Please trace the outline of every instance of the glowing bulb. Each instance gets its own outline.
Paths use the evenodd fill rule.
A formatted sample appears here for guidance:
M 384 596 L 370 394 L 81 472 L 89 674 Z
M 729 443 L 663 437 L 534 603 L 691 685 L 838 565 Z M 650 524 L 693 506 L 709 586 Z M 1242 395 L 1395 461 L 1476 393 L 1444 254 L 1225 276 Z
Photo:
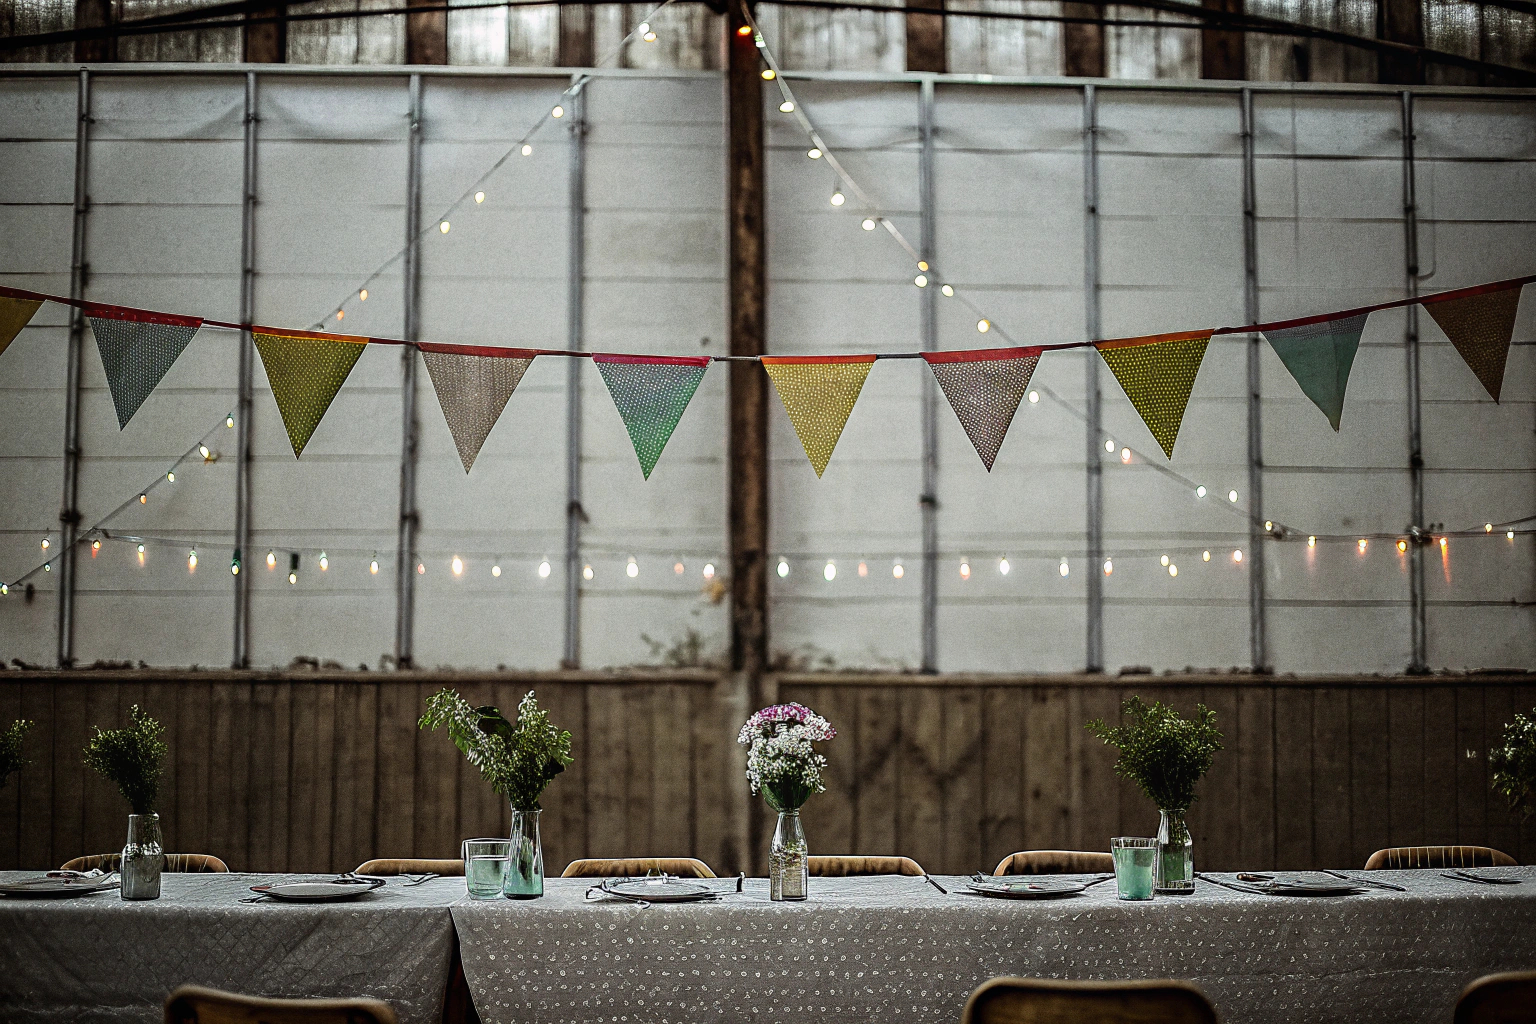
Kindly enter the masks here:
M 839 189 L 832 194 L 829 200 L 832 206 L 839 207 L 845 204 L 845 197 Z
M 1113 453 L 1115 449 L 1115 444 L 1112 438 L 1106 438 L 1104 444 L 1106 452 Z
M 874 230 L 876 226 L 876 221 L 871 218 L 865 218 L 861 224 L 863 230 L 870 231 Z
M 929 270 L 929 266 L 927 262 L 920 259 L 917 264 L 918 269 L 925 272 Z
M 483 204 L 486 197 L 485 191 L 476 191 L 474 198 L 476 204 Z
M 298 577 L 296 572 L 291 571 L 288 575 L 288 582 L 292 585 L 296 585 Z
M 329 563 L 328 556 L 326 552 L 322 550 L 318 559 L 318 566 L 322 572 L 327 571 Z
M 493 564 L 491 571 L 493 578 L 499 578 L 501 574 L 501 567 L 497 564 Z
M 556 119 L 564 117 L 565 109 L 560 105 L 556 105 L 551 112 L 551 116 Z
M 1064 578 L 1069 575 L 1069 565 L 1067 560 L 1063 559 L 1060 564 L 1059 571 L 1060 576 Z
M 141 543 L 136 546 L 137 552 L 141 555 L 145 553 L 145 545 Z
M 927 276 L 920 274 L 914 278 L 914 283 L 917 287 L 922 288 L 926 287 L 928 283 Z
M 820 159 L 824 153 L 818 148 L 814 147 L 807 151 L 807 156 L 811 159 Z
M 738 35 L 744 37 L 751 35 L 752 31 L 751 27 L 748 25 L 743 25 L 738 27 L 737 32 Z
M 266 556 L 266 564 L 269 569 L 275 568 L 276 562 L 275 552 L 269 550 Z
M 233 561 L 231 564 L 231 575 L 238 576 L 240 572 L 240 566 L 238 561 Z
M 226 417 L 226 426 L 229 428 L 233 428 L 235 425 L 235 420 L 232 414 Z
M 537 572 L 539 578 L 544 579 L 549 577 L 551 573 L 551 566 L 548 560 L 542 560 L 538 567 Z
M 41 543 L 41 549 L 44 551 L 50 550 L 51 542 L 48 538 L 44 538 Z
M 1238 500 L 1238 492 L 1235 490 L 1229 490 L 1228 499 L 1230 503 L 1236 503 Z
M 1160 563 L 1163 567 L 1167 567 L 1170 563 L 1170 557 L 1165 554 L 1160 557 Z
M 455 555 L 451 561 L 451 570 L 453 574 L 457 576 L 462 574 L 464 570 L 464 564 L 461 557 Z
M 93 540 L 91 545 L 93 554 L 93 557 L 95 557 L 95 553 L 99 551 L 101 546 L 100 540 Z
M 379 564 L 375 555 L 370 561 L 369 566 L 369 572 L 373 575 L 377 575 L 379 571 Z
M 524 143 L 522 146 L 520 151 L 522 156 L 526 157 L 531 155 L 533 151 L 533 147 L 529 144 Z
M 1447 546 L 1448 542 L 1448 538 L 1444 537 L 1439 538 L 1439 543 L 1443 551 Z
M 359 300 L 365 302 L 367 301 L 369 293 L 367 288 L 362 288 L 359 293 Z
M 1123 464 L 1129 464 L 1132 460 L 1132 454 L 1130 449 L 1127 447 L 1122 449 L 1120 456 Z
M 199 454 L 203 457 L 205 461 L 209 461 L 211 458 L 211 452 L 206 444 L 200 444 L 198 448 Z
M 648 22 L 643 22 L 637 27 L 636 32 L 642 35 L 650 31 L 650 26 Z
M 1176 564 L 1170 564 L 1168 567 L 1168 572 L 1171 577 L 1177 577 L 1178 573 L 1178 569 Z
M 639 572 L 637 561 L 632 555 L 628 560 L 625 571 L 627 576 L 632 579 L 637 577 Z
M 439 229 L 441 233 L 446 235 L 451 229 L 450 221 L 444 220 L 439 223 Z
M 642 37 L 645 42 L 655 42 L 657 38 L 657 34 L 653 31 L 646 31 Z
M 147 504 L 147 493 L 141 493 L 139 496 L 139 501 L 141 505 Z
M 786 578 L 790 572 L 790 567 L 787 561 L 781 558 L 777 565 L 777 573 L 780 578 Z
M 43 566 L 44 572 L 51 572 L 51 562 L 46 562 Z
M 684 563 L 678 560 L 674 565 L 674 573 L 677 575 L 682 575 L 686 571 Z
M 9 595 L 9 588 L 7 584 L 0 584 L 0 596 Z
M 1316 544 L 1316 536 L 1309 536 L 1308 539 L 1307 544 L 1309 548 L 1315 548 Z
M 837 572 L 835 563 L 829 560 L 825 565 L 823 573 L 824 579 L 830 582 L 835 579 Z
M 416 567 L 416 571 L 418 575 L 424 575 L 426 571 L 426 568 L 423 562 L 418 562 Z
M 960 575 L 962 579 L 969 580 L 971 573 L 971 568 L 968 560 L 962 560 L 960 567 Z
M 1232 556 L 1234 563 L 1241 563 L 1243 559 L 1243 553 L 1241 549 L 1234 549 Z
M 1357 541 L 1359 553 L 1363 554 L 1366 552 L 1368 544 L 1367 539 L 1362 538 Z
M 1028 392 L 1028 399 L 1031 404 L 1038 404 L 1040 397 L 1037 391 L 1032 390 Z
M 174 470 L 167 472 L 166 477 L 167 481 L 171 483 L 175 483 L 175 474 Z
M 789 113 L 793 112 L 795 108 L 793 102 L 788 100 L 786 100 L 780 104 L 779 109 L 781 113 Z
M 776 72 L 772 68 L 764 69 L 761 73 L 762 80 L 771 81 L 776 78 Z
M 340 321 L 344 319 L 345 315 L 345 310 L 338 310 L 335 316 L 336 320 Z
M 1113 572 L 1113 566 L 1112 559 L 1106 558 L 1103 564 L 1103 571 L 1105 576 L 1110 576 Z
M 1485 526 L 1485 533 L 1491 533 L 1493 527 L 1491 523 L 1487 523 Z
M 1506 538 L 1512 541 L 1516 533 L 1511 529 L 1506 532 Z
M 1396 543 L 1397 550 L 1401 553 L 1407 551 L 1407 542 L 1403 539 L 1399 539 Z
M 947 297 L 952 297 L 954 294 L 954 290 L 950 285 L 946 284 L 941 287 L 941 293 Z
M 892 573 L 893 578 L 898 579 L 902 579 L 904 576 L 904 566 L 898 561 L 893 564 Z
M 189 551 L 188 562 L 189 572 L 195 572 L 198 562 L 197 550 L 193 549 Z
M 139 544 L 137 547 L 137 555 L 138 563 L 141 567 L 145 565 L 145 548 L 143 544 Z
M 1011 565 L 1005 556 L 999 560 L 998 567 L 1000 574 L 1007 576 L 1011 569 Z
M 706 563 L 702 571 L 703 578 L 708 579 L 713 579 L 717 573 L 713 563 Z
M 858 565 L 858 575 L 862 578 L 868 576 L 868 570 L 867 563 L 861 561 Z
M 1268 532 L 1273 530 L 1273 521 L 1265 521 L 1265 530 Z
M 977 322 L 977 329 L 979 333 L 987 333 L 990 329 L 991 326 L 988 320 L 982 319 Z
M 1202 553 L 1202 561 L 1209 562 L 1211 558 L 1210 550 L 1204 550 Z

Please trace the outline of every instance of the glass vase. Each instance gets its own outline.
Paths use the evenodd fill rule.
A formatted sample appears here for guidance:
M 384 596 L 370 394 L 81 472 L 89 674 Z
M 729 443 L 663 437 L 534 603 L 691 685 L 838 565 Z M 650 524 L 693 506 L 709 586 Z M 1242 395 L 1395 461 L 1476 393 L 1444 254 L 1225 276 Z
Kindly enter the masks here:
M 119 869 L 121 880 L 120 897 L 125 900 L 150 900 L 160 898 L 164 858 L 158 814 L 130 814 L 126 844 L 122 851 Z
M 1193 845 L 1183 810 L 1162 809 L 1160 813 L 1160 822 L 1157 837 L 1157 862 L 1155 872 L 1155 890 L 1157 894 L 1170 895 L 1188 894 L 1194 891 L 1194 868 Z
M 769 869 L 770 895 L 772 901 L 793 901 L 806 900 L 808 893 L 808 848 L 797 808 L 780 812 L 771 848 Z
M 529 899 L 541 897 L 544 892 L 544 873 L 539 810 L 524 812 L 513 808 L 510 841 L 510 857 L 502 892 L 509 899 Z

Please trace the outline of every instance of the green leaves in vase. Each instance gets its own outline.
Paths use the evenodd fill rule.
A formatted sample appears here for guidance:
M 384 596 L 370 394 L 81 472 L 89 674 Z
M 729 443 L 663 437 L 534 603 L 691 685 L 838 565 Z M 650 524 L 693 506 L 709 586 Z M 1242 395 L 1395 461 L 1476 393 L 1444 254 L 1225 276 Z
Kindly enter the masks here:
M 1519 811 L 1523 820 L 1530 817 L 1536 810 L 1536 718 L 1517 713 L 1513 723 L 1507 724 L 1497 746 L 1488 753 L 1494 791 L 1506 799 L 1510 812 Z
M 1120 751 L 1114 771 L 1137 785 L 1160 810 L 1184 812 L 1194 803 L 1196 785 L 1211 766 L 1216 752 L 1222 750 L 1222 734 L 1215 728 L 1215 712 L 1197 703 L 1194 720 L 1185 719 L 1173 708 L 1158 701 L 1148 706 L 1139 696 L 1132 696 L 1121 705 L 1127 724 L 1111 726 L 1101 719 L 1090 722 L 1086 727 L 1097 737 Z
M 508 799 L 512 809 L 526 813 L 541 809 L 538 801 L 547 784 L 571 763 L 571 734 L 550 724 L 547 712 L 539 707 L 532 690 L 519 703 L 516 723 L 509 722 L 495 706 L 473 707 L 454 690 L 445 688 L 428 699 L 426 712 L 419 721 L 419 728 L 435 730 L 446 725 L 449 737 L 497 793 Z
M 87 767 L 98 772 L 116 785 L 130 804 L 133 814 L 154 814 L 163 762 L 168 749 L 160 737 L 164 730 L 163 725 L 149 716 L 136 704 L 130 708 L 130 727 L 102 731 L 99 726 L 84 750 L 84 762 Z
M 24 719 L 17 719 L 0 734 L 0 789 L 4 788 L 11 774 L 17 772 L 29 762 L 22 757 L 21 750 L 24 738 L 33 723 Z

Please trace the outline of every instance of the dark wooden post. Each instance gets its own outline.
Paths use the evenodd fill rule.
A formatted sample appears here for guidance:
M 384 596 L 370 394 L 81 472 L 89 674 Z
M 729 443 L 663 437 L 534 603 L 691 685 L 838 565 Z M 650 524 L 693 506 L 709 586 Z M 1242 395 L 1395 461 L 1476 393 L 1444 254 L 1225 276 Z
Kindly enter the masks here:
M 287 5 L 277 5 L 250 11 L 243 33 L 244 60 L 249 63 L 286 63 L 287 35 Z M 251 19 L 259 19 L 256 24 L 251 23 Z
M 1380 0 L 1377 7 L 1378 39 L 1423 47 L 1424 41 L 1421 0 Z M 1425 80 L 1424 64 L 1419 56 L 1379 51 L 1378 56 L 1378 79 L 1380 83 L 1399 84 L 1422 84 Z
M 943 73 L 947 70 L 946 19 L 943 13 L 929 14 L 915 12 L 926 10 L 943 12 L 946 0 L 906 0 L 906 67 L 907 71 Z
M 1243 80 L 1247 78 L 1246 52 L 1246 34 L 1241 31 L 1205 27 L 1201 32 L 1202 51 L 1201 55 L 1202 79 Z M 1244 14 L 1244 0 L 1202 0 L 1202 6 L 1208 10 L 1231 14 Z
M 1105 77 L 1105 56 L 1102 24 L 1068 23 L 1063 25 L 1063 73 L 1068 76 L 1079 77 Z M 1102 17 L 1102 9 L 1092 3 L 1063 3 L 1063 15 L 1067 17 L 1098 19 Z
M 406 63 L 411 64 L 444 65 L 448 64 L 447 41 L 447 10 L 438 9 L 406 14 Z M 406 7 L 437 6 L 441 0 L 407 0 Z
M 593 66 L 595 59 L 593 44 L 593 10 L 590 4 L 569 3 L 560 5 L 558 15 L 559 23 L 558 58 L 559 66 L 588 68 Z
M 75 29 L 106 27 L 114 22 L 111 0 L 75 0 Z M 116 39 L 111 37 L 76 40 L 73 59 L 78 62 L 103 62 L 116 60 Z

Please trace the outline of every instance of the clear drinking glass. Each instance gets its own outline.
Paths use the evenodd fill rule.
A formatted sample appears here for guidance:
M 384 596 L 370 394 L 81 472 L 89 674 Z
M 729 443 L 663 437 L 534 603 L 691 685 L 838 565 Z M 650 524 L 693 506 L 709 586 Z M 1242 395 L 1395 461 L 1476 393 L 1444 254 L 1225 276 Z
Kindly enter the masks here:
M 1153 898 L 1154 884 L 1154 874 L 1158 851 L 1158 842 L 1155 838 L 1119 837 L 1111 839 L 1111 851 L 1114 863 L 1118 897 L 1123 900 L 1147 900 Z
M 509 839 L 484 838 L 464 840 L 462 852 L 465 870 L 466 887 L 471 898 L 478 900 L 501 899 L 510 861 L 511 843 Z

